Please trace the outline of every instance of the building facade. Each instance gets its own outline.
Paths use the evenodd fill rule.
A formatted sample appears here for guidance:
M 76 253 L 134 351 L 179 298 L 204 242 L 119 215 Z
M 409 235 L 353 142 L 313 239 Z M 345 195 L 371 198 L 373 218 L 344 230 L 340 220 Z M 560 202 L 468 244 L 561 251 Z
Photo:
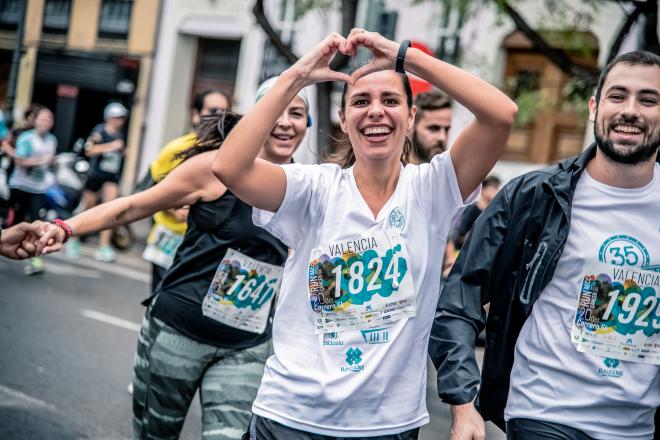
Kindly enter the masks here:
M 523 172 L 580 152 L 591 140 L 591 127 L 585 109 L 590 90 L 582 88 L 533 47 L 529 40 L 515 29 L 514 23 L 485 2 L 477 9 L 459 10 L 454 2 L 429 1 L 404 3 L 394 0 L 359 0 L 357 4 L 356 25 L 380 32 L 396 41 L 408 39 L 439 57 L 474 73 L 503 89 L 517 101 L 521 110 L 503 158 L 494 171 L 505 180 Z M 193 2 L 163 0 L 158 46 L 150 95 L 148 121 L 141 164 L 142 171 L 167 141 L 189 130 L 189 109 L 195 93 L 209 87 L 220 88 L 231 96 L 235 111 L 244 112 L 252 105 L 259 81 L 283 71 L 289 65 L 269 41 L 253 13 L 254 1 L 224 0 L 200 0 Z M 551 45 L 562 48 L 574 59 L 586 66 L 595 68 L 605 63 L 612 43 L 626 13 L 617 2 L 605 2 L 593 11 L 587 2 L 572 2 L 571 14 L 557 18 L 547 11 L 542 1 L 524 0 L 514 5 L 532 28 L 539 30 Z M 285 44 L 289 44 L 295 54 L 304 54 L 329 33 L 341 29 L 341 1 L 319 1 L 310 10 L 303 7 L 311 3 L 298 0 L 264 0 L 264 8 L 268 19 Z M 295 159 L 304 162 L 316 162 L 327 136 L 318 136 L 314 125 Z M 450 143 L 472 117 L 465 109 L 456 104 Z M 337 113 L 341 87 L 336 84 L 333 89 L 331 117 L 333 124 L 338 125 Z M 636 31 L 633 29 L 620 51 L 635 49 Z M 568 27 L 579 43 L 560 38 Z M 312 87 L 312 115 L 316 122 L 316 89 Z M 351 62 L 349 69 L 368 60 L 363 56 Z M 575 17 L 584 17 L 576 26 Z
M 0 71 L 3 79 L 7 78 L 16 41 L 16 31 L 20 17 L 21 3 L 25 3 L 23 48 L 17 80 L 15 106 L 15 115 L 20 122 L 23 112 L 32 102 L 46 105 L 54 111 L 55 119 L 54 134 L 58 137 L 60 151 L 69 150 L 77 138 L 85 138 L 96 124 L 103 121 L 103 108 L 111 101 L 123 103 L 130 111 L 127 123 L 127 149 L 123 180 L 123 191 L 129 191 L 135 179 L 142 139 L 148 88 L 151 75 L 160 5 L 160 0 L 2 0 L 0 11 Z M 0 84 L 0 95 L 5 97 L 7 84 L 4 79 Z

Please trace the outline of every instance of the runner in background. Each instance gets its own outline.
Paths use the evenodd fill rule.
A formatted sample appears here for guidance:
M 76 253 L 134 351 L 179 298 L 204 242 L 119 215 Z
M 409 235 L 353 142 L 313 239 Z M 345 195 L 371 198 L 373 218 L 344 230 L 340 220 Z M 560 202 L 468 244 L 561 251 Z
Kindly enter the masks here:
M 16 140 L 15 157 L 15 167 L 9 180 L 9 185 L 11 189 L 11 203 L 14 209 L 14 222 L 18 223 L 26 220 L 33 221 L 42 219 L 45 215 L 45 191 L 54 183 L 54 176 L 49 167 L 53 163 L 57 149 L 57 139 L 50 132 L 53 125 L 53 114 L 47 107 L 41 107 L 35 112 L 34 128 L 22 132 Z M 24 267 L 25 275 L 33 275 L 43 271 L 41 256 L 33 256 Z
M 96 207 L 57 225 L 47 226 L 42 242 L 57 241 L 45 251 L 57 250 L 69 234 L 85 234 L 143 218 L 161 210 L 189 205 L 188 227 L 173 262 L 150 300 L 140 334 L 134 368 L 133 391 L 134 439 L 165 439 L 178 438 L 195 391 L 200 391 L 203 427 L 202 438 L 218 440 L 240 439 L 248 426 L 251 406 L 261 380 L 264 364 L 271 350 L 272 313 L 288 248 L 272 235 L 252 222 L 252 207 L 240 200 L 213 176 L 210 165 L 217 150 L 238 119 L 237 115 L 227 112 L 207 118 L 196 132 L 197 142 L 181 156 L 184 160 L 159 183 L 144 191 Z M 271 127 L 270 135 L 263 141 L 260 158 L 276 163 L 289 163 L 304 137 L 309 123 L 307 95 L 302 91 L 294 96 Z M 262 96 L 273 81 L 260 85 L 257 97 Z
M 448 146 L 448 133 L 451 128 L 452 112 L 452 102 L 447 95 L 439 91 L 419 93 L 415 98 L 415 104 L 417 108 L 414 125 L 412 131 L 412 141 L 414 149 L 414 163 L 428 163 L 435 155 L 440 154 L 447 150 Z
M 147 240 L 147 244 L 143 256 L 152 266 L 152 278 L 151 289 L 153 293 L 160 282 L 166 270 L 171 266 L 173 259 L 185 233 L 189 206 L 155 213 L 153 217 L 154 223 Z M 194 131 L 169 142 L 160 152 L 149 168 L 149 176 L 153 184 L 159 182 L 182 161 L 177 155 L 193 146 L 197 139 Z M 191 123 L 193 130 L 198 128 L 203 118 L 221 113 L 230 109 L 230 103 L 228 97 L 216 90 L 206 90 L 195 97 L 191 111 Z
M 126 141 L 126 136 L 123 129 L 129 111 L 121 104 L 113 101 L 104 108 L 104 122 L 96 125 L 93 129 L 85 145 L 85 154 L 90 160 L 90 170 L 85 185 L 83 200 L 86 210 L 96 206 L 100 192 L 102 201 L 106 202 L 116 199 L 119 194 L 119 184 L 123 169 Z M 99 246 L 94 255 L 95 260 L 106 262 L 112 262 L 116 260 L 116 254 L 111 245 L 112 229 L 100 231 Z M 70 259 L 78 259 L 80 255 L 80 243 L 77 238 L 67 243 L 66 254 Z
M 10 130 L 7 135 L 2 141 L 2 151 L 9 156 L 13 160 L 15 157 L 15 152 L 16 142 L 21 133 L 34 128 L 35 119 L 39 109 L 42 107 L 40 104 L 32 103 L 24 113 L 24 123 L 21 127 L 17 127 Z M 8 170 L 10 175 L 13 167 Z
M 213 174 L 246 203 L 255 206 L 253 220 L 292 248 L 285 270 L 273 326 L 274 354 L 268 360 L 259 393 L 254 403 L 250 434 L 251 440 L 361 438 L 416 439 L 421 426 L 429 421 L 425 400 L 428 337 L 438 298 L 441 264 L 437 251 L 444 248 L 452 215 L 477 196 L 477 188 L 502 152 L 516 112 L 516 105 L 496 88 L 468 73 L 409 47 L 409 40 L 400 45 L 372 32 L 354 29 L 346 39 L 334 32 L 280 76 L 267 94 L 249 111 L 230 134 L 213 161 Z M 260 158 L 261 145 L 272 136 L 271 127 L 296 93 L 307 85 L 333 80 L 345 82 L 340 111 L 341 130 L 347 135 L 343 165 L 277 165 Z M 435 156 L 428 165 L 410 165 L 411 143 L 405 136 L 416 118 L 411 89 L 404 69 L 440 88 L 475 114 L 475 119 L 460 135 L 449 152 Z M 372 52 L 373 59 L 350 76 L 329 69 L 329 62 L 338 51 L 353 57 L 361 45 Z

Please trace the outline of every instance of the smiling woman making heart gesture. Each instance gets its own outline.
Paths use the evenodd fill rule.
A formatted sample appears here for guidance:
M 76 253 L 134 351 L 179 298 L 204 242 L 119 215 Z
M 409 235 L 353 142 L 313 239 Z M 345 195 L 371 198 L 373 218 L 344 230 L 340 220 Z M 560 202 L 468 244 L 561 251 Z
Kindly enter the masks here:
M 214 159 L 213 172 L 235 195 L 254 207 L 253 220 L 293 249 L 284 268 L 282 285 L 273 324 L 274 355 L 269 358 L 253 411 L 250 439 L 300 439 L 344 437 L 391 439 L 417 439 L 419 427 L 428 421 L 425 400 L 427 342 L 438 296 L 442 257 L 452 216 L 464 205 L 474 200 L 480 183 L 502 153 L 516 110 L 515 104 L 493 86 L 460 69 L 374 33 L 356 29 L 346 38 L 333 33 L 284 73 L 265 96 L 239 121 Z M 340 113 L 341 126 L 352 147 L 343 165 L 277 165 L 258 159 L 259 149 L 287 104 L 305 86 L 328 80 L 345 82 Z M 476 118 L 462 132 L 451 149 L 424 165 L 407 165 L 407 133 L 414 121 L 415 113 L 409 81 L 403 70 L 416 74 L 447 93 L 472 112 Z M 329 61 L 338 51 L 353 57 L 361 46 L 373 52 L 373 60 L 350 75 L 330 70 Z

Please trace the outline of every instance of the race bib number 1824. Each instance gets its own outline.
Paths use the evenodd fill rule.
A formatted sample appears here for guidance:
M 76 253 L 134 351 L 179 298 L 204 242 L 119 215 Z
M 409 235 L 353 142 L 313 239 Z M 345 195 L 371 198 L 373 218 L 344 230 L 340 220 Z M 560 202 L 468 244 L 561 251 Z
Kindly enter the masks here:
M 384 231 L 379 230 L 369 235 L 354 239 L 338 241 L 318 247 L 313 251 L 309 266 L 308 278 L 310 302 L 314 313 L 316 333 L 325 333 L 373 327 L 416 315 L 416 298 L 405 244 L 397 237 L 388 237 Z

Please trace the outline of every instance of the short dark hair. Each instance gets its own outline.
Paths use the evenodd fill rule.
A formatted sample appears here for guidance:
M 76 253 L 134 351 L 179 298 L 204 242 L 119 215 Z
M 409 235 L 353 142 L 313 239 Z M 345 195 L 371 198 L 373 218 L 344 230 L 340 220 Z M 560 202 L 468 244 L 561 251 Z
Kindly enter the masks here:
M 482 182 L 482 187 L 485 187 L 493 185 L 498 187 L 501 186 L 501 181 L 497 176 L 493 175 L 488 175 Z
M 452 107 L 452 101 L 448 96 L 442 92 L 438 91 L 433 91 L 431 92 L 420 92 L 415 98 L 415 104 L 417 107 L 417 112 L 415 122 L 416 123 L 421 120 L 427 111 L 433 111 Z
M 196 139 L 194 145 L 176 154 L 175 158 L 184 161 L 198 154 L 208 151 L 215 150 L 221 147 L 228 134 L 236 125 L 242 116 L 231 111 L 227 111 L 219 114 L 211 115 L 204 117 L 199 127 L 195 128 L 195 135 Z
M 230 100 L 223 92 L 216 89 L 207 89 L 196 95 L 193 102 L 192 108 L 200 112 L 202 111 L 204 105 L 204 101 L 207 96 L 211 94 L 219 94 L 223 96 L 227 100 L 228 106 L 228 111 L 231 107 L 231 103 Z
M 605 67 L 602 71 L 599 77 L 596 89 L 595 97 L 597 105 L 600 101 L 603 86 L 609 73 L 617 64 L 624 63 L 631 65 L 656 66 L 660 68 L 660 57 L 652 52 L 637 50 L 620 55 L 615 58 L 609 63 Z
M 41 104 L 37 103 L 33 103 L 25 110 L 24 115 L 24 119 L 28 119 L 32 116 L 36 116 L 36 115 L 42 107 L 45 107 Z

